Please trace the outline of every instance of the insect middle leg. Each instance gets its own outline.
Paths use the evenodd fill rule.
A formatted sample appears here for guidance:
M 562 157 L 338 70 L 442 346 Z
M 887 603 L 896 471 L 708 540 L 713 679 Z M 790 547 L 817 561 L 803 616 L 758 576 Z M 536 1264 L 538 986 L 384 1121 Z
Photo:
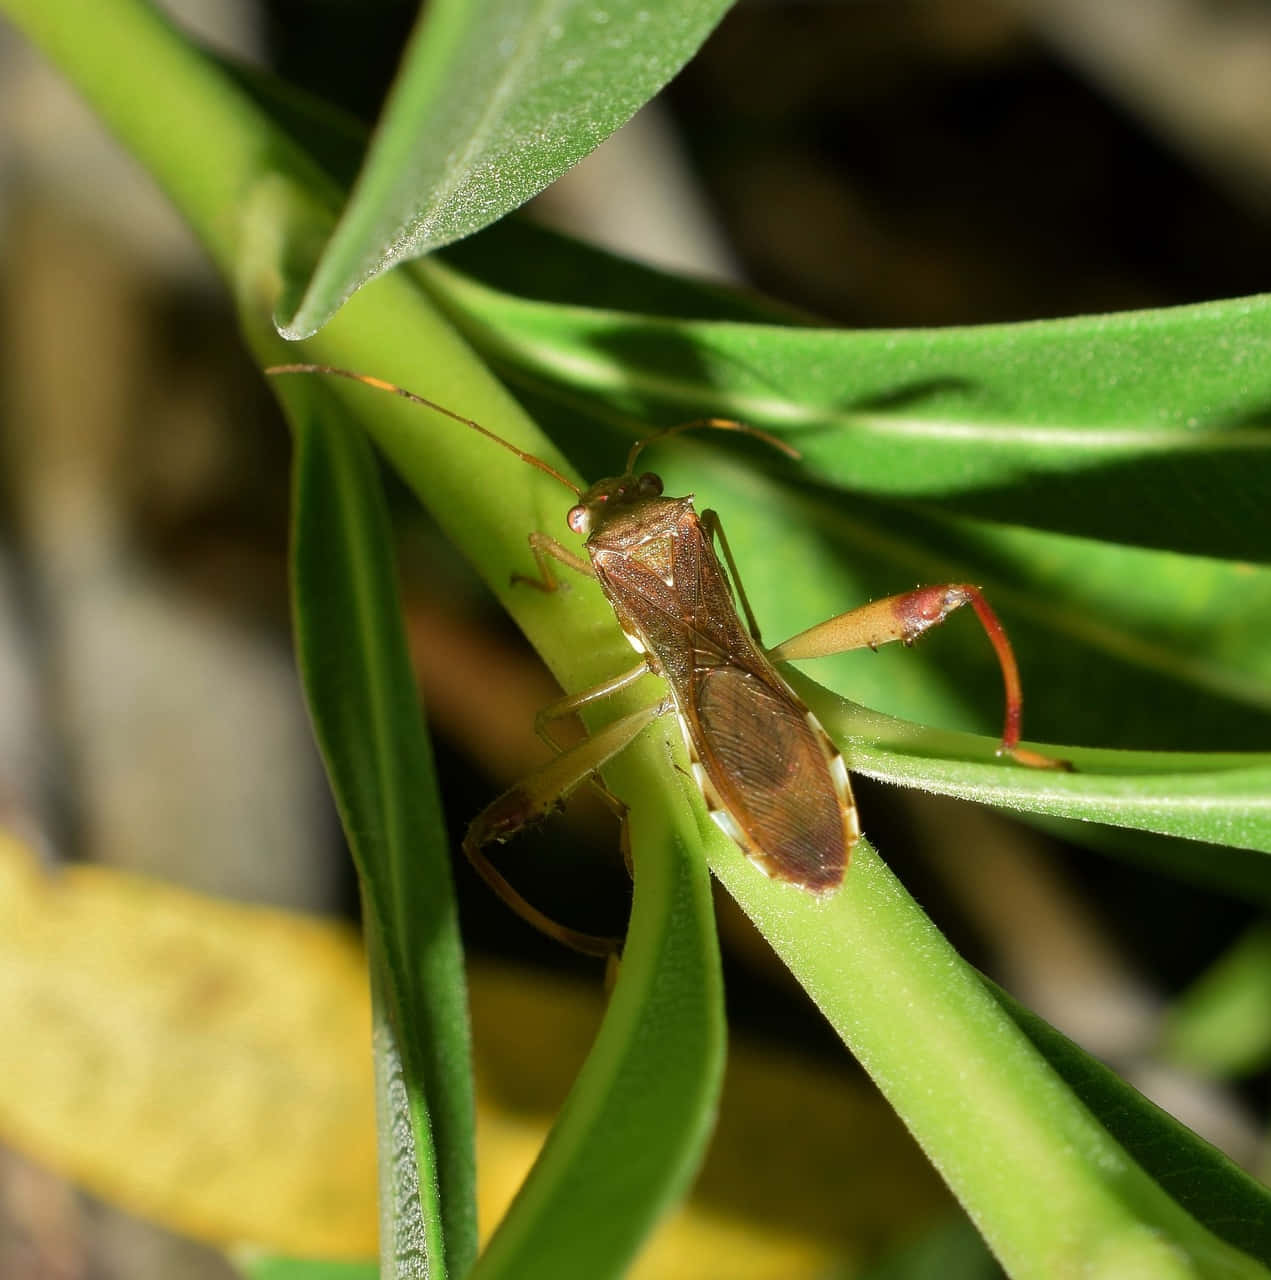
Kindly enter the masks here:
M 593 578 L 597 575 L 589 562 L 570 551 L 550 535 L 535 531 L 529 534 L 529 544 L 533 553 L 538 571 L 537 577 L 517 573 L 513 575 L 512 582 L 531 586 L 545 592 L 555 592 L 560 586 L 549 562 L 554 559 L 585 576 Z
M 591 688 L 557 700 L 538 712 L 535 721 L 535 729 L 538 736 L 559 755 L 568 749 L 561 745 L 548 728 L 549 724 L 579 711 L 582 707 L 618 692 L 651 672 L 647 662 L 642 661 L 634 667 Z M 632 869 L 626 835 L 626 806 L 604 783 L 598 773 L 593 773 L 589 780 L 595 793 L 613 812 L 622 824 L 622 844 L 625 864 L 629 873 Z
M 767 655 L 776 662 L 818 657 L 865 647 L 873 649 L 896 640 L 908 645 L 964 605 L 971 604 L 994 649 L 1001 669 L 1005 688 L 1005 716 L 1000 752 L 1022 764 L 1040 768 L 1070 768 L 1067 764 L 1021 746 L 1022 691 L 1017 664 L 1005 629 L 979 588 L 968 584 L 944 584 L 922 588 L 877 600 L 812 627 L 769 650 Z
M 463 841 L 463 851 L 477 872 L 512 911 L 538 930 L 581 953 L 604 957 L 620 951 L 620 940 L 581 932 L 559 924 L 526 900 L 490 861 L 483 851 L 486 845 L 507 840 L 560 807 L 568 795 L 629 744 L 645 728 L 669 709 L 665 698 L 609 724 L 569 750 L 565 751 L 507 790 L 476 817 L 470 825 Z
M 573 714 L 585 706 L 616 693 L 649 673 L 648 662 L 642 661 L 630 669 L 597 685 L 576 694 L 565 696 L 549 704 L 537 713 L 535 721 L 535 730 L 539 737 L 557 753 L 565 751 L 548 729 L 549 724 Z
M 482 879 L 517 914 L 538 931 L 584 954 L 605 957 L 618 954 L 622 946 L 618 939 L 585 933 L 560 924 L 525 899 L 484 854 L 484 845 L 503 842 L 559 808 L 578 785 L 589 780 L 623 823 L 622 842 L 624 857 L 630 870 L 626 829 L 626 807 L 602 783 L 597 771 L 668 708 L 665 700 L 619 719 L 572 748 L 564 749 L 549 730 L 548 725 L 624 688 L 649 672 L 643 661 L 631 669 L 580 693 L 559 699 L 537 713 L 535 731 L 556 753 L 556 757 L 504 792 L 471 822 L 463 842 L 463 851 Z M 551 593 L 561 586 L 551 568 L 553 559 L 588 577 L 596 577 L 591 565 L 545 533 L 534 531 L 528 537 L 538 570 L 537 576 L 514 574 L 512 580 Z

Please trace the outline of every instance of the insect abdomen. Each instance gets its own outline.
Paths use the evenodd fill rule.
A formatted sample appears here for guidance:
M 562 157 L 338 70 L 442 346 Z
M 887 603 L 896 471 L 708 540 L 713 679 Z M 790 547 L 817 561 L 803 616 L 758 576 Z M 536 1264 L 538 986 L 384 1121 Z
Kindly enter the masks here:
M 794 694 L 734 665 L 701 670 L 696 681 L 695 711 L 699 738 L 696 749 L 708 785 L 703 787 L 709 801 L 729 816 L 721 824 L 765 873 L 816 892 L 830 891 L 841 883 L 858 829 L 843 762 L 816 721 Z

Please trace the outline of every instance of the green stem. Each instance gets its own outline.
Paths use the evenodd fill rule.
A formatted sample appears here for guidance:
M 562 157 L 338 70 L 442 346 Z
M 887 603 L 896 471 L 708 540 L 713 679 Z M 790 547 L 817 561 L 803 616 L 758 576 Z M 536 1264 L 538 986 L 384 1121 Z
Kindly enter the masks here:
M 241 232 L 241 213 L 247 191 L 264 175 L 286 168 L 313 190 L 327 189 L 316 168 L 233 83 L 218 66 L 145 0 L 0 0 L 0 9 L 51 60 L 160 185 L 197 234 L 223 276 L 232 280 Z

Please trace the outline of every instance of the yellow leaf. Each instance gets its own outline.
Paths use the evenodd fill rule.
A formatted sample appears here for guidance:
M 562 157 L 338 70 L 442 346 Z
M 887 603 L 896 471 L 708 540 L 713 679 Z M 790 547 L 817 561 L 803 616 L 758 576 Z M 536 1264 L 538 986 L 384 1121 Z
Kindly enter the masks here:
M 283 1251 L 349 1257 L 373 1255 L 376 1249 L 375 1140 L 369 1057 L 370 1018 L 364 960 L 353 932 L 279 911 L 221 902 L 106 868 L 76 866 L 50 876 L 0 832 L 0 1046 L 0 1138 L 107 1199 L 207 1242 L 261 1242 Z

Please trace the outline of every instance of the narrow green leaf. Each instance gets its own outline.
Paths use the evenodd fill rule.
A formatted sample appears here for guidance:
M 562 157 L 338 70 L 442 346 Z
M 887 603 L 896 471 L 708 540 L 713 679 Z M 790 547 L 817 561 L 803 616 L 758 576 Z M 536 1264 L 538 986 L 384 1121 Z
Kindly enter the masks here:
M 247 1257 L 236 1260 L 236 1266 L 246 1280 L 379 1280 L 380 1274 L 379 1264 L 373 1261 L 354 1262 L 293 1258 L 270 1256 Z
M 853 771 L 883 781 L 1020 811 L 1110 824 L 1271 853 L 1271 754 L 1106 751 L 1076 747 L 1059 748 L 1075 772 L 1026 768 L 996 757 L 997 739 L 934 729 L 879 714 L 840 698 L 796 675 L 791 679 L 843 751 Z
M 435 295 L 479 348 L 509 374 L 574 398 L 588 392 L 617 415 L 661 425 L 711 414 L 734 417 L 780 432 L 801 449 L 807 470 L 853 493 L 921 501 L 997 521 L 1193 553 L 1266 561 L 1271 547 L 1271 371 L 1262 357 L 1271 338 L 1271 297 L 1265 296 L 1163 310 L 1010 325 L 900 331 L 837 331 L 820 328 L 671 320 L 627 312 L 616 298 L 607 310 L 527 302 L 432 263 L 420 269 Z
M 663 782 L 668 746 L 664 729 L 650 750 L 622 761 L 605 775 L 631 804 L 635 893 L 629 931 L 618 978 L 602 1028 L 539 1159 L 480 1260 L 473 1280 L 549 1280 L 568 1275 L 600 1280 L 625 1274 L 636 1249 L 663 1212 L 684 1192 L 701 1159 L 713 1125 L 723 1071 L 724 1027 L 722 989 L 709 880 L 692 811 L 682 797 L 668 796 Z
M 386 1218 L 382 1241 L 386 1274 L 463 1275 L 476 1252 L 472 1090 L 464 976 L 450 877 L 448 846 L 396 596 L 388 524 L 374 464 L 362 434 L 320 383 L 294 380 L 280 387 L 296 436 L 293 578 L 297 644 L 307 700 L 362 886 L 376 1006 L 376 1049 Z
M 444 1210 L 447 1206 L 443 1197 L 426 1081 L 405 1065 L 409 1048 L 411 1008 L 403 1001 L 393 1001 L 389 993 L 392 976 L 387 953 L 372 923 L 368 931 L 368 956 L 370 965 L 373 1026 L 372 1044 L 376 1100 L 378 1172 L 377 1183 L 380 1200 L 380 1271 L 393 1280 L 425 1280 L 435 1275 L 444 1279 L 451 1271 L 446 1251 Z
M 1001 1280 L 1002 1272 L 973 1225 L 960 1216 L 927 1230 L 916 1239 L 909 1241 L 859 1276 L 856 1280 Z
M 551 230 L 521 215 L 506 218 L 477 234 L 444 248 L 434 261 L 496 292 L 559 306 L 611 309 L 617 307 L 634 314 L 701 320 L 719 320 L 775 324 L 808 323 L 809 316 L 761 294 L 709 281 L 672 274 Z M 431 280 L 428 267 L 419 267 L 420 279 L 427 285 Z
M 1034 1045 L 1105 1128 L 1184 1209 L 1221 1239 L 1271 1265 L 1271 1190 L 1237 1167 L 1231 1160 L 1129 1086 L 1114 1073 L 986 979 L 988 989 Z
M 1036 815 L 1029 822 L 1061 839 L 1121 859 L 1136 866 L 1218 894 L 1271 910 L 1271 861 L 1258 852 L 1154 834 L 1134 829 L 1092 824 L 1078 820 L 1051 819 Z
M 1213 1075 L 1244 1075 L 1262 1069 L 1271 1059 L 1271 927 L 1264 921 L 1248 931 L 1186 991 L 1171 1010 L 1164 1025 L 1160 1049 L 1165 1058 L 1185 1068 Z
M 491 0 L 477 6 L 465 0 L 434 0 L 417 29 L 348 208 L 318 266 L 300 307 L 282 327 L 286 337 L 309 337 L 356 289 L 393 265 L 481 229 L 535 195 L 612 133 L 681 68 L 729 7 L 729 0 L 613 0 L 600 6 L 587 0 Z
M 859 843 L 842 890 L 820 899 L 761 876 L 723 835 L 707 839 L 712 869 L 757 925 L 880 1087 L 967 1209 L 1007 1272 L 1015 1278 L 1074 1275 L 1175 1277 L 1266 1276 L 1263 1266 L 1214 1234 L 1170 1197 L 1104 1128 L 1012 1022 L 864 841 Z
M 444 263 L 498 291 L 549 302 L 606 308 L 620 300 L 624 309 L 639 313 L 702 320 L 728 320 L 784 324 L 809 322 L 809 317 L 798 309 L 752 291 L 666 272 L 553 230 L 523 216 L 512 215 L 446 247 L 440 252 Z M 358 119 L 259 68 L 220 58 L 217 65 L 296 146 L 312 157 L 342 190 L 352 186 L 366 152 L 370 134 Z

